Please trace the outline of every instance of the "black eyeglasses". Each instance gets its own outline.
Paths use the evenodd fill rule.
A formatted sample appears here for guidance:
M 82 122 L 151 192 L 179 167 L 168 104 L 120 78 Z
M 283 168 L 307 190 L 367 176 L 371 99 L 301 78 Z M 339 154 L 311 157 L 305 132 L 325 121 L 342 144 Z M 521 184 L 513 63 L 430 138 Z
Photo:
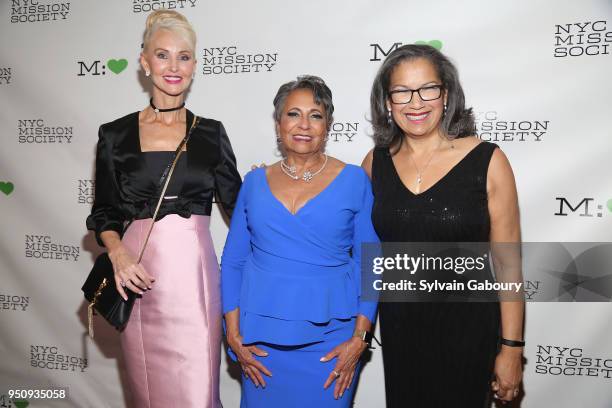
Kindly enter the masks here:
M 411 102 L 414 92 L 418 93 L 422 101 L 429 101 L 439 99 L 442 94 L 443 85 L 428 85 L 415 90 L 407 89 L 402 89 L 390 91 L 389 93 L 392 104 L 406 104 Z

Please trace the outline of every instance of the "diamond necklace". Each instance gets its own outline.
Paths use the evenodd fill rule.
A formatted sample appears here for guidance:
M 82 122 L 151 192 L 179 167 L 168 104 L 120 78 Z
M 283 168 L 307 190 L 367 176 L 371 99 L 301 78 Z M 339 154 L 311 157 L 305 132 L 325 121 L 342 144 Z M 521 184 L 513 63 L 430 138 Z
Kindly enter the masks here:
M 298 180 L 301 178 L 296 174 L 297 172 L 296 167 L 288 165 L 285 161 L 285 158 L 281 162 L 281 170 L 288 176 L 294 180 Z M 313 173 L 308 170 L 302 174 L 301 179 L 306 182 L 311 182 L 312 178 L 316 176 L 322 172 L 326 165 L 329 157 L 325 154 L 324 155 L 325 158 L 323 164 L 320 169 Z

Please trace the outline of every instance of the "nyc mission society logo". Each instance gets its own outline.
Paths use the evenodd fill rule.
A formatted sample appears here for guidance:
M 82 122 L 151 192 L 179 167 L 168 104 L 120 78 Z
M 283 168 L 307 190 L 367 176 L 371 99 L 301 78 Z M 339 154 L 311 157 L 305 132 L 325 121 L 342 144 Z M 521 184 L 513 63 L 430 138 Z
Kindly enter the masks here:
M 11 23 L 26 23 L 53 22 L 67 20 L 70 13 L 70 2 L 64 2 L 37 0 L 10 0 L 10 19 Z

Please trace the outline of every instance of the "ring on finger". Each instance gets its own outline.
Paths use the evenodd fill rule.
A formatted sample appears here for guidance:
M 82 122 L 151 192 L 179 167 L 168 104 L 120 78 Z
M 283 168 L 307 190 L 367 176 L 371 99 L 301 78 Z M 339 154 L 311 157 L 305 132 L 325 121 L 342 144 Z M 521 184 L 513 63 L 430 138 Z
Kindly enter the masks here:
M 126 285 L 126 283 L 122 280 L 121 279 L 120 284 L 121 287 L 125 287 Z
M 334 370 L 332 370 L 332 373 L 337 377 L 341 376 L 340 375 L 340 373 L 338 371 Z

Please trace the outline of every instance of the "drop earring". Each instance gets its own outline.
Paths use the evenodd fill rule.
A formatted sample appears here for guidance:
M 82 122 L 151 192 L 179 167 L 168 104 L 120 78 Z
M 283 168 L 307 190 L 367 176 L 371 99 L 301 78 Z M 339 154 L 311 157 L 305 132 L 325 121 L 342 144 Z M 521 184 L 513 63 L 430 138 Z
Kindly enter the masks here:
M 447 111 L 447 105 L 448 104 L 444 103 L 443 108 L 443 116 L 445 116 Z
M 387 118 L 388 124 L 392 124 L 393 120 L 392 115 L 392 113 L 390 109 L 388 109 L 388 113 Z
M 148 77 L 150 76 L 150 71 L 146 70 L 145 71 L 145 76 Z

